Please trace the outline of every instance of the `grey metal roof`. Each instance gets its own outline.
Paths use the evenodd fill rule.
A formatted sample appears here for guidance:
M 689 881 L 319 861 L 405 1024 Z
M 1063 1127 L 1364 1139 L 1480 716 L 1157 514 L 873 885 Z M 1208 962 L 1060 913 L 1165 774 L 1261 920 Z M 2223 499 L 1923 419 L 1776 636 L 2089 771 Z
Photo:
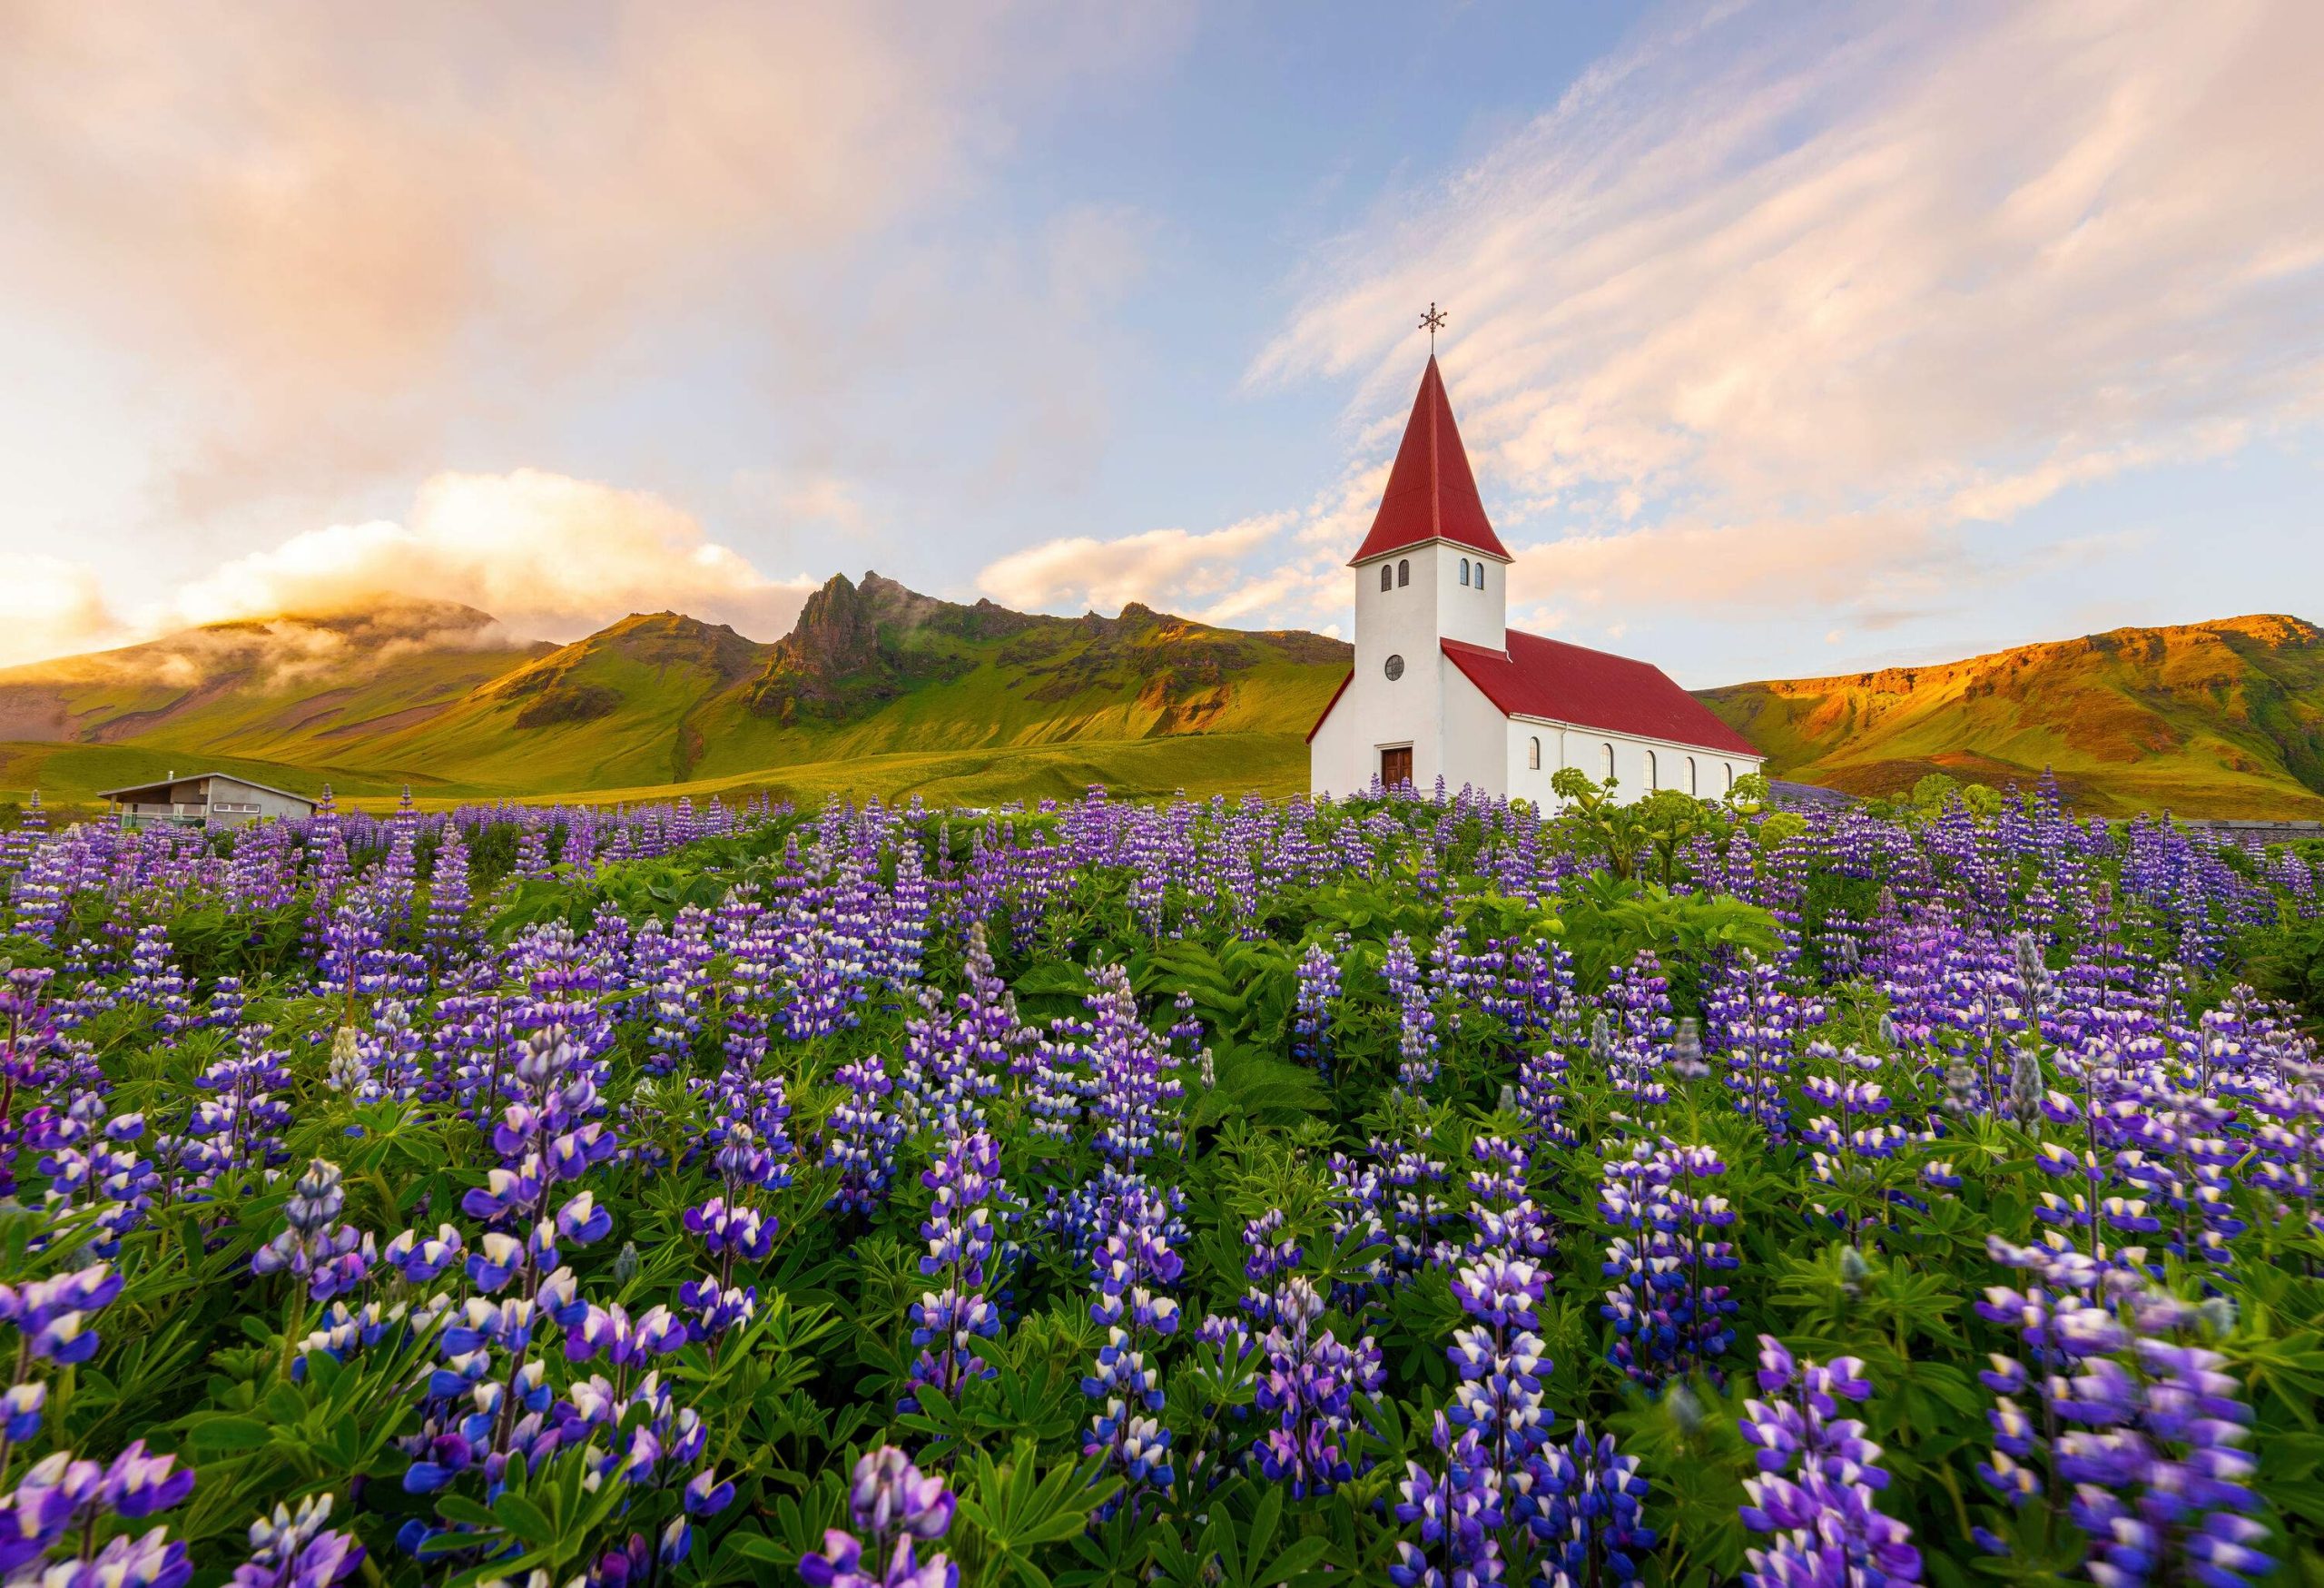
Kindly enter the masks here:
M 167 789 L 178 784 L 210 779 L 220 780 L 271 794 L 313 806 L 320 803 L 314 798 L 257 782 L 241 775 L 223 772 L 204 771 L 109 790 L 96 791 L 96 798 L 115 799 L 150 790 Z

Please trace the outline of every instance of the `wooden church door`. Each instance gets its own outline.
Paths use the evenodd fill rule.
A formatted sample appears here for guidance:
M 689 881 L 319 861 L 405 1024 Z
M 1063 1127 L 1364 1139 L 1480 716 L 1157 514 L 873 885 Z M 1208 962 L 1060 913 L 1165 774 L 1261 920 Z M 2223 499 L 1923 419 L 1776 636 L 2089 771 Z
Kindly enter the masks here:
M 1384 786 L 1393 789 L 1411 782 L 1413 772 L 1413 749 L 1409 746 L 1383 749 L 1381 753 L 1381 778 Z

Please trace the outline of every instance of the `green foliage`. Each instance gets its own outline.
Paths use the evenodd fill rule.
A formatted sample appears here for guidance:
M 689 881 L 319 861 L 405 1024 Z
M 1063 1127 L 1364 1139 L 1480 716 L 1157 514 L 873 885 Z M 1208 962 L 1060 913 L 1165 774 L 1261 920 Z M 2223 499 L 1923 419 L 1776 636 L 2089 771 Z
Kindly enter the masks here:
M 1689 1013 L 1697 1008 L 1696 988 L 1700 966 L 1715 952 L 1746 951 L 1769 957 L 1780 943 L 1772 917 L 1763 909 L 1727 894 L 1673 893 L 1659 884 L 1620 881 L 1609 873 L 1590 878 L 1563 902 L 1564 938 L 1584 987 L 1601 988 L 1611 967 L 1630 963 L 1641 951 L 1651 950 L 1661 957 L 1671 978 L 1674 1000 Z
M 1060 1461 L 1038 1475 L 1037 1441 L 1019 1438 L 1010 1445 L 1009 1457 L 997 1463 L 988 1449 L 974 1449 L 959 1470 L 962 1556 L 977 1569 L 977 1581 L 998 1587 L 1021 1582 L 1046 1588 L 1054 1579 L 1037 1563 L 1054 1546 L 1083 1539 L 1093 1514 L 1121 1488 L 1120 1478 L 1098 1475 L 1083 1465 Z
M 2267 995 L 2282 1000 L 2301 1011 L 2310 1028 L 2324 1028 L 2324 918 L 2289 921 L 2254 938 L 2249 945 L 2249 970 L 2253 985 Z

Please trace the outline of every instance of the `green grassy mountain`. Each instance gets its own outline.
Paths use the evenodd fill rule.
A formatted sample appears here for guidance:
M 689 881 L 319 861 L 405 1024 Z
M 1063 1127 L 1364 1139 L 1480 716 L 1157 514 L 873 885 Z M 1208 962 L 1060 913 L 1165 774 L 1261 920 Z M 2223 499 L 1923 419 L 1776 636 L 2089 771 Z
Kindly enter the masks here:
M 811 597 L 792 633 L 770 646 L 675 613 L 634 616 L 569 646 L 517 645 L 472 608 L 390 599 L 368 611 L 206 626 L 124 649 L 0 671 L 0 794 L 40 787 L 50 801 L 84 801 L 95 790 L 198 765 L 241 772 L 286 787 L 379 799 L 407 784 L 423 799 L 766 789 L 812 799 L 831 790 L 973 802 L 1076 793 L 1093 781 L 1130 792 L 1293 789 L 1305 785 L 1305 734 L 1345 671 L 1348 646 L 1308 633 L 1226 631 L 1132 605 L 1116 617 L 1059 618 L 940 601 L 870 573 L 860 585 L 837 577 Z
M 2049 766 L 2077 807 L 2107 814 L 2164 807 L 2182 816 L 2324 817 L 2324 630 L 2294 616 L 2252 616 L 2179 626 L 2122 629 L 1938 665 L 1835 677 L 1744 684 L 1700 692 L 1700 698 L 1769 755 L 1772 774 L 1871 795 L 1900 792 L 1931 771 L 1990 784 L 2030 783 Z
M 209 626 L 119 650 L 0 670 L 0 799 L 39 788 L 52 803 L 84 803 L 94 791 L 202 765 L 296 789 L 384 801 L 406 784 L 428 800 L 575 795 L 610 799 L 765 789 L 806 801 L 834 792 L 977 804 L 1076 794 L 1095 781 L 1129 795 L 1250 790 L 1285 794 L 1306 784 L 1305 733 L 1344 673 L 1350 648 L 1311 633 L 1230 631 L 1130 606 L 1116 617 L 1062 618 L 938 600 L 872 573 L 858 583 L 836 577 L 809 598 L 790 635 L 768 645 L 676 613 L 639 614 L 564 646 L 513 640 L 487 615 L 457 605 L 386 598 L 366 610 Z M 2252 616 L 2171 628 L 2129 629 L 1936 666 L 1715 688 L 1701 698 L 1769 755 L 1775 774 L 1867 794 L 1899 791 L 1933 770 L 1996 784 L 2031 781 L 2050 766 L 2078 806 L 2104 813 L 2166 807 L 2184 815 L 2324 816 L 2324 631 L 2294 617 Z

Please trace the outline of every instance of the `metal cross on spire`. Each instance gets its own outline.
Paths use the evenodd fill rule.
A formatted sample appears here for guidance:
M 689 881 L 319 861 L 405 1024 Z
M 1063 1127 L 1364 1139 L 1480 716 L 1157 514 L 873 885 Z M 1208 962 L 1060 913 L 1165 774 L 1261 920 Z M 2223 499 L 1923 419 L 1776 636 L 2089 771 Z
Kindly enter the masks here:
M 1417 328 L 1428 330 L 1431 340 L 1431 356 L 1433 357 L 1436 331 L 1445 324 L 1449 317 L 1447 313 L 1439 310 L 1433 300 L 1427 311 L 1421 320 Z

